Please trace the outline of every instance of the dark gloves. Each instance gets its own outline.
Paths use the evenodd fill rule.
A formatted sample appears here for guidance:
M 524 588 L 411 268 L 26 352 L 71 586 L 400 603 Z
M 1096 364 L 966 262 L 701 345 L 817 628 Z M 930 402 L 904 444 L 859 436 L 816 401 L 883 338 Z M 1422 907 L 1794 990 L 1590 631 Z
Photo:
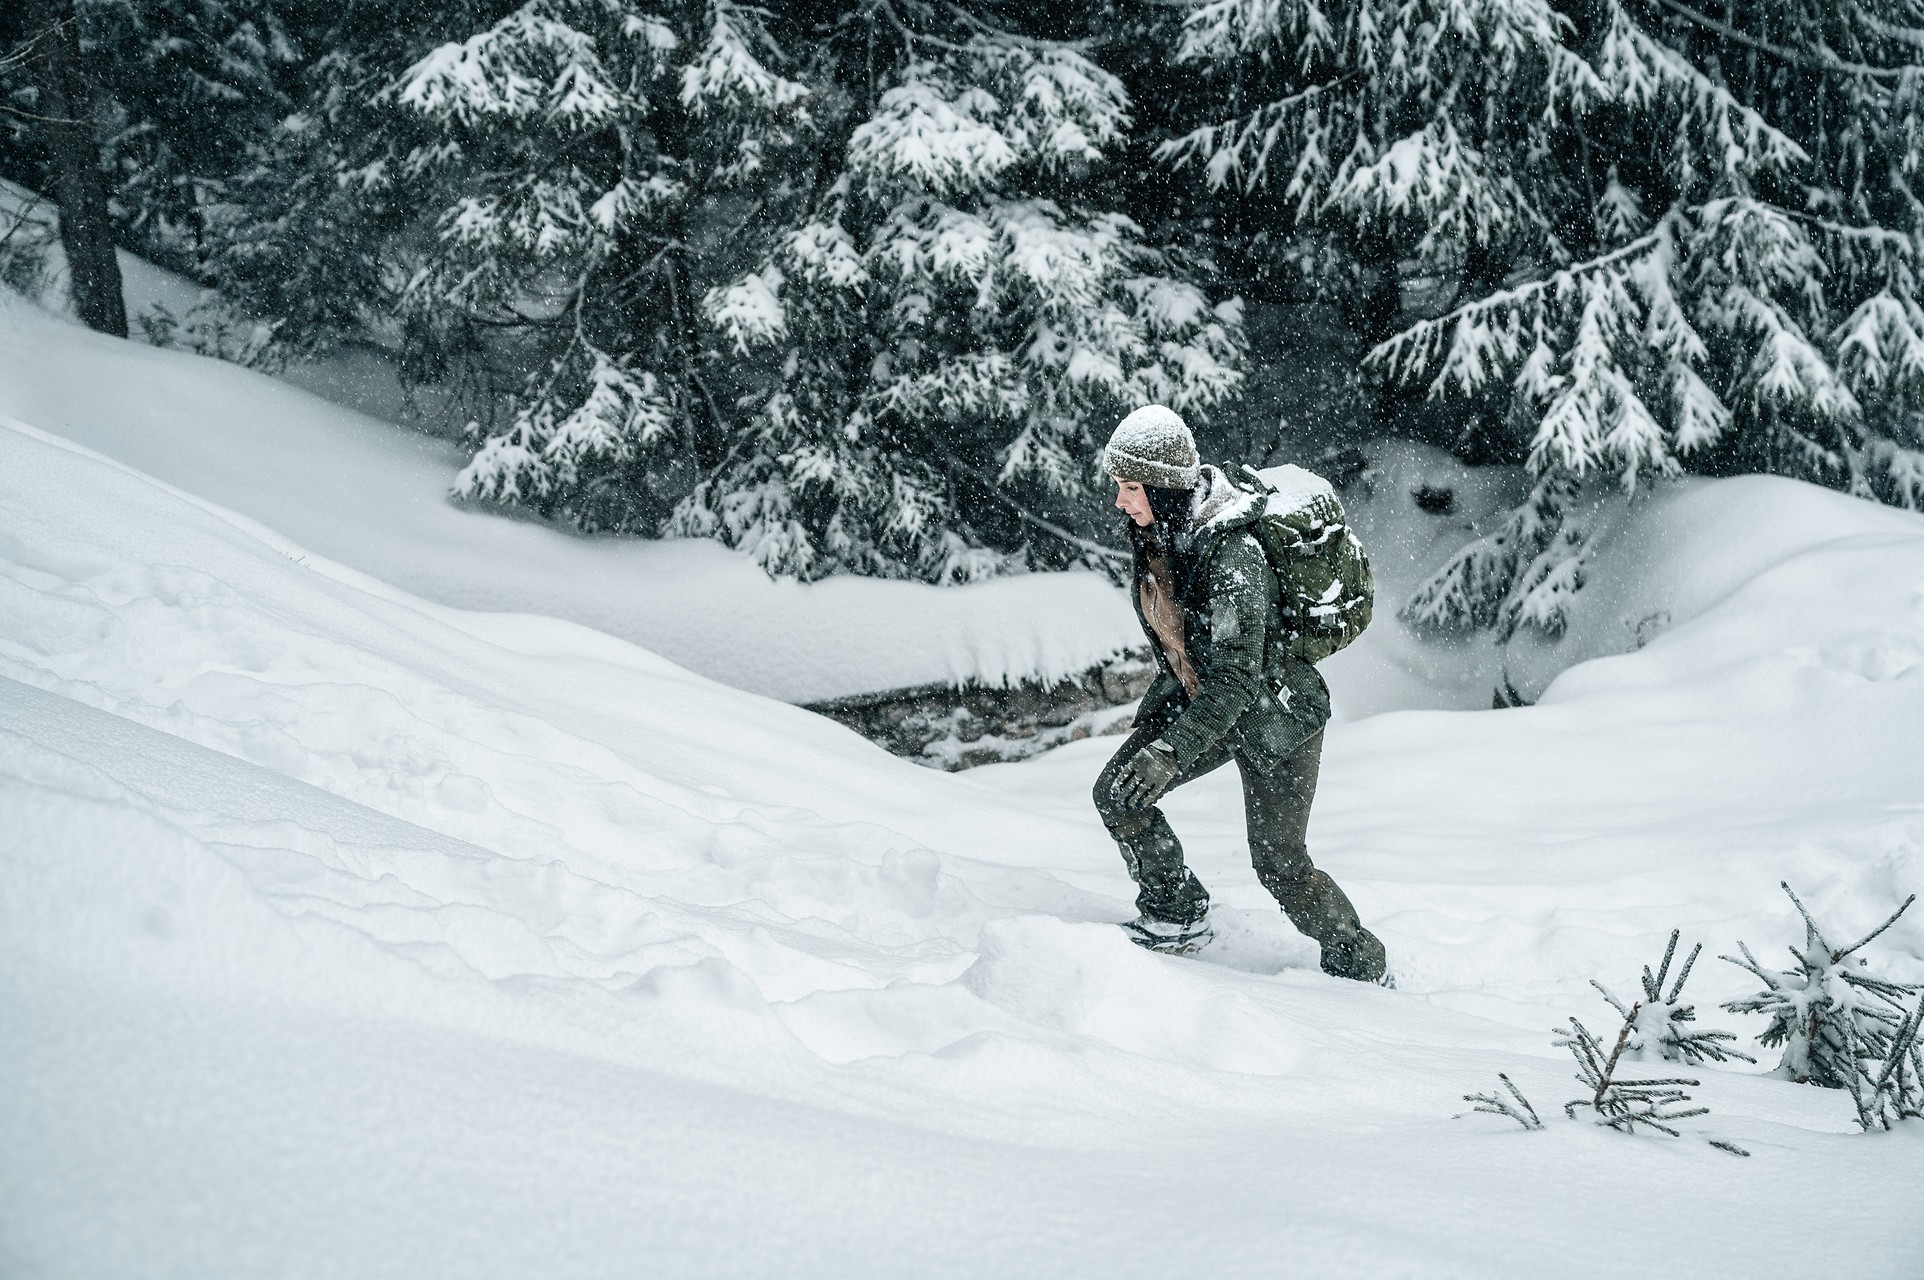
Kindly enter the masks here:
M 1129 810 L 1143 810 L 1154 804 L 1176 780 L 1180 772 L 1174 750 L 1169 744 L 1159 739 L 1153 741 L 1135 754 L 1118 774 L 1113 784 L 1115 794 Z

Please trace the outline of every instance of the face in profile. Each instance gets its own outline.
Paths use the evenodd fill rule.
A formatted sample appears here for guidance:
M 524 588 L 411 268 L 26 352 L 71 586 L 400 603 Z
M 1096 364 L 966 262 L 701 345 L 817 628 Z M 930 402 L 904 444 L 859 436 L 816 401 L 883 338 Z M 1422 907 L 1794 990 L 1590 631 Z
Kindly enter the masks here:
M 1155 521 L 1147 493 L 1141 483 L 1117 479 L 1117 491 L 1115 506 L 1122 511 L 1139 527 L 1147 527 Z

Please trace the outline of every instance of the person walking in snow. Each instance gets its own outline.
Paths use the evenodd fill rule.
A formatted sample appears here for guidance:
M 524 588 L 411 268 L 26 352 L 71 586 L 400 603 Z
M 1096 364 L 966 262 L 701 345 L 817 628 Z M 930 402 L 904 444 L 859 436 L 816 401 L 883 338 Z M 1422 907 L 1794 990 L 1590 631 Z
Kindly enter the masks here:
M 1168 791 L 1234 760 L 1241 774 L 1250 853 L 1258 877 L 1296 928 L 1319 943 L 1325 973 L 1365 981 L 1381 981 L 1386 964 L 1383 945 L 1360 921 L 1346 893 L 1308 856 L 1306 833 L 1330 704 L 1327 688 L 1314 666 L 1289 653 L 1277 578 L 1254 531 L 1263 507 L 1215 466 L 1200 464 L 1193 436 L 1179 415 L 1162 405 L 1131 412 L 1116 428 L 1103 454 L 1134 553 L 1133 599 L 1160 671 L 1139 705 L 1133 730 L 1095 782 L 1094 802 L 1138 886 L 1139 918 L 1125 926 L 1140 944 L 1157 950 L 1190 951 L 1208 941 L 1209 893 L 1185 864 L 1181 844 L 1156 803 Z

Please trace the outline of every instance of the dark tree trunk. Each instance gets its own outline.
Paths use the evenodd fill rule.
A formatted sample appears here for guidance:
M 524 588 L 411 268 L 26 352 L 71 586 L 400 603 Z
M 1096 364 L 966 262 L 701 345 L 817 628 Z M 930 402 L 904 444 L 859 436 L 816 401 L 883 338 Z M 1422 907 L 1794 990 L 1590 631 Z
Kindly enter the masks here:
M 28 0 L 32 68 L 38 93 L 38 123 L 45 136 L 52 164 L 54 198 L 59 206 L 61 239 L 68 263 L 72 304 L 80 319 L 95 330 L 121 337 L 129 335 L 126 310 L 108 206 L 109 190 L 93 128 L 93 99 L 84 67 L 73 0 Z

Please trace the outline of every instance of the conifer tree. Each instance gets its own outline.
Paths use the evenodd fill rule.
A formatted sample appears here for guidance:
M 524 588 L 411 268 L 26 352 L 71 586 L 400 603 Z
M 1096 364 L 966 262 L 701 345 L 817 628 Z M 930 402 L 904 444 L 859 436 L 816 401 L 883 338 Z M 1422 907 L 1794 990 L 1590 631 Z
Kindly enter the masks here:
M 963 7 L 869 0 L 824 8 L 812 78 L 841 109 L 822 114 L 812 182 L 789 196 L 779 230 L 757 267 L 708 297 L 708 313 L 737 355 L 773 350 L 780 373 L 727 461 L 682 506 L 676 527 L 748 547 L 770 571 L 812 575 L 839 568 L 956 582 L 1027 564 L 1104 563 L 1114 554 L 1067 531 L 1046 509 L 1085 494 L 1097 445 L 1115 418 L 1144 402 L 1160 402 L 1199 416 L 1240 384 L 1240 309 L 1185 280 L 1131 218 L 1101 202 L 1100 175 L 1130 130 L 1130 105 L 1121 84 L 1070 38 L 1084 33 L 1046 8 L 1040 21 L 1008 5 Z
M 207 222 L 226 182 L 248 166 L 250 146 L 290 105 L 284 86 L 302 55 L 281 24 L 276 0 L 100 0 L 52 4 L 38 0 L 13 20 L 0 19 L 0 41 L 18 41 L 23 55 L 10 76 L 0 67 L 0 86 L 29 91 L 13 117 L 13 146 L 0 145 L 0 163 L 22 184 L 52 192 L 63 170 L 56 143 L 83 122 L 91 128 L 103 184 L 101 221 L 111 238 L 187 275 L 205 280 L 204 264 L 218 243 Z
M 1219 74 L 1235 113 L 1167 146 L 1167 159 L 1201 166 L 1212 185 L 1280 191 L 1300 236 L 1332 236 L 1355 270 L 1382 282 L 1423 275 L 1449 284 L 1442 314 L 1420 319 L 1393 301 L 1369 361 L 1386 379 L 1426 382 L 1432 397 L 1464 396 L 1478 431 L 1508 437 L 1540 482 L 1507 526 L 1467 548 L 1408 603 L 1417 622 L 1560 628 L 1587 544 L 1571 506 L 1585 478 L 1609 477 L 1629 489 L 1710 458 L 1787 471 L 1914 507 L 1924 500 L 1924 444 L 1913 421 L 1924 363 L 1915 275 L 1920 240 L 1917 196 L 1920 9 L 1904 0 L 1883 15 L 1817 0 L 1732 5 L 1717 19 L 1677 0 L 1606 0 L 1571 11 L 1540 0 L 1415 0 L 1411 3 L 1216 0 L 1187 19 L 1180 57 Z
M 103 166 L 95 87 L 96 77 L 76 6 L 66 0 L 36 0 L 19 11 L 24 20 L 17 56 L 7 69 L 26 73 L 31 87 L 27 99 L 31 109 L 13 114 L 45 156 L 45 185 L 60 209 L 59 235 L 66 256 L 69 291 L 76 314 L 91 328 L 116 336 L 127 337 L 128 323 L 109 203 L 111 184 Z
M 505 0 L 275 1 L 285 39 L 300 55 L 280 81 L 284 110 L 244 136 L 244 161 L 221 182 L 205 211 L 208 245 L 201 274 L 225 297 L 274 325 L 275 345 L 288 355 L 309 355 L 343 341 L 371 340 L 397 354 L 407 381 L 462 380 L 487 371 L 473 329 L 454 317 L 401 313 L 401 293 L 433 243 L 437 220 L 459 194 L 459 166 L 423 163 L 447 142 L 436 123 L 397 101 L 391 87 L 406 71 L 456 33 L 463 35 L 492 24 L 513 6 Z
M 93 0 L 85 6 L 84 28 L 109 99 L 115 131 L 109 143 L 116 172 L 115 192 L 122 239 L 148 257 L 198 279 L 206 279 L 205 263 L 217 246 L 209 212 L 223 200 L 225 184 L 249 168 L 251 144 L 292 108 L 289 86 L 304 52 L 288 37 L 275 0 Z
M 590 529 L 654 529 L 651 482 L 661 476 L 661 453 L 675 449 L 693 469 L 711 469 L 725 456 L 728 418 L 707 378 L 701 332 L 698 236 L 719 239 L 719 197 L 761 181 L 808 116 L 807 89 L 786 74 L 761 10 L 729 0 L 528 0 L 489 26 L 428 53 L 392 86 L 391 99 L 436 125 L 438 137 L 407 155 L 401 170 L 444 182 L 455 195 L 441 215 L 438 246 L 407 286 L 406 306 L 423 326 L 455 319 L 499 331 L 531 368 L 507 424 L 489 435 L 454 487 L 466 498 L 522 505 Z

